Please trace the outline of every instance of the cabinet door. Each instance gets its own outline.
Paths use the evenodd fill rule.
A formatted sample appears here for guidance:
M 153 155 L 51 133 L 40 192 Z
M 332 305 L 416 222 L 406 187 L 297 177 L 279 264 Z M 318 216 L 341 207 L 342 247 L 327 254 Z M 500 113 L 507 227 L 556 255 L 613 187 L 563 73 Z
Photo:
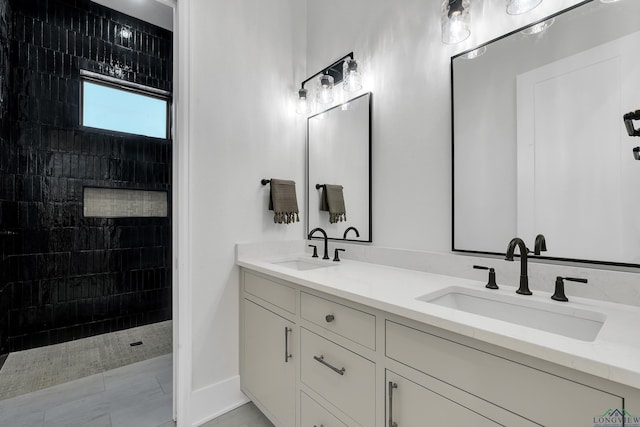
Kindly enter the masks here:
M 250 301 L 244 299 L 244 366 L 242 382 L 244 387 L 261 405 L 268 413 L 269 418 L 277 425 L 285 427 L 295 426 L 295 370 L 292 351 L 294 348 L 293 323 Z
M 386 376 L 387 393 L 386 397 L 387 405 L 387 421 L 384 426 L 393 427 L 434 426 L 463 427 L 475 426 L 473 427 L 497 426 L 501 425 L 459 404 L 388 370 Z
M 339 420 L 327 410 L 316 402 L 305 393 L 301 391 L 301 427 L 348 427 Z

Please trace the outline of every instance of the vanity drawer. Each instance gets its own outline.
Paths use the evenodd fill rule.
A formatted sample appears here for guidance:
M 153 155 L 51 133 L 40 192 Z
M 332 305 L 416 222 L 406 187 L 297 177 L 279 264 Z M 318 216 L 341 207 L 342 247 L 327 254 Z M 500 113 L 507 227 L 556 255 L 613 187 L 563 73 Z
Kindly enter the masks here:
M 375 316 L 313 295 L 301 292 L 301 317 L 315 324 L 353 341 L 371 349 L 375 350 Z
M 301 381 L 363 426 L 375 426 L 375 364 L 368 360 L 344 348 L 301 327 L 301 344 Z
M 252 273 L 248 271 L 244 271 L 244 291 L 285 310 L 293 314 L 296 314 L 296 289 Z
M 463 390 L 478 397 L 542 425 L 560 425 L 564 426 L 589 425 L 593 423 L 593 417 L 599 415 L 610 408 L 623 408 L 622 398 L 600 390 L 464 345 L 390 321 L 386 321 L 386 356 Z
M 309 427 L 313 426 L 318 427 L 348 427 L 343 423 L 303 392 L 301 392 L 301 426 L 305 427 Z

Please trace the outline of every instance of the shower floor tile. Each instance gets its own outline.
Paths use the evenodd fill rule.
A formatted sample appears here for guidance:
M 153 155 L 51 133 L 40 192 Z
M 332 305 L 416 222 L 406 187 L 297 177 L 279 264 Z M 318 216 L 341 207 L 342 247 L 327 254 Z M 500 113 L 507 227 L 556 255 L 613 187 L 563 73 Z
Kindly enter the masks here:
M 44 347 L 10 353 L 0 371 L 0 400 L 6 399 L 65 383 L 145 360 L 172 353 L 172 320 L 153 324 Z M 130 343 L 142 341 L 142 345 L 130 347 Z

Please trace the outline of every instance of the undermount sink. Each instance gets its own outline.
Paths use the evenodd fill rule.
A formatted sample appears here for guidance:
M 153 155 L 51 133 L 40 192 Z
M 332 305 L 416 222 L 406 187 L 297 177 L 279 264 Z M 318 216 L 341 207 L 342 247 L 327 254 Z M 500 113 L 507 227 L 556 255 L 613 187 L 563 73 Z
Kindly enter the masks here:
M 594 341 L 606 319 L 604 314 L 595 311 L 577 308 L 557 303 L 527 299 L 527 297 L 513 296 L 496 293 L 492 294 L 488 291 L 470 289 L 453 286 L 416 298 L 421 301 L 523 326 L 540 330 L 584 341 Z
M 278 261 L 272 262 L 272 264 L 279 266 L 285 267 L 293 270 L 302 271 L 324 268 L 332 266 L 333 265 L 319 262 L 314 262 L 309 260 L 297 259 L 290 259 L 292 260 Z

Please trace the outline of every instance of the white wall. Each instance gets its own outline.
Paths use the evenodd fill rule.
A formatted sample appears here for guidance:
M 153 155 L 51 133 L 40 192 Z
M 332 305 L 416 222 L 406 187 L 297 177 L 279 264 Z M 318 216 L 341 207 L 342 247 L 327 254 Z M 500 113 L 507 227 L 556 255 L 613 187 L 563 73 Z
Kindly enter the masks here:
M 188 158 L 177 160 L 188 172 L 185 188 L 178 186 L 176 196 L 189 216 L 188 227 L 182 227 L 189 258 L 180 260 L 189 282 L 179 284 L 182 299 L 190 300 L 191 312 L 179 314 L 189 322 L 180 326 L 180 343 L 193 358 L 179 362 L 179 372 L 191 372 L 189 407 L 181 410 L 189 419 L 179 419 L 179 426 L 197 424 L 226 410 L 241 401 L 238 392 L 238 271 L 234 264 L 234 243 L 243 241 L 300 239 L 304 234 L 302 222 L 290 226 L 274 225 L 266 208 L 268 189 L 259 185 L 260 178 L 277 177 L 297 180 L 298 202 L 304 216 L 304 121 L 292 115 L 291 95 L 303 79 L 352 50 L 364 69 L 367 89 L 373 92 L 373 233 L 374 245 L 448 252 L 450 247 L 451 203 L 449 56 L 570 5 L 578 0 L 545 1 L 535 12 L 519 17 L 506 16 L 503 0 L 473 1 L 473 37 L 462 45 L 451 47 L 440 44 L 439 1 L 431 0 L 305 0 L 235 0 L 231 1 L 183 0 L 189 17 L 179 19 L 189 40 L 186 74 L 187 109 Z
M 189 152 L 185 164 L 188 169 L 188 196 L 189 227 L 187 244 L 190 256 L 185 265 L 191 277 L 190 283 L 181 283 L 189 293 L 191 312 L 181 317 L 190 320 L 190 324 L 179 328 L 189 328 L 191 342 L 181 334 L 181 345 L 191 345 L 192 360 L 178 362 L 192 365 L 190 404 L 188 410 L 190 421 L 180 420 L 181 425 L 197 424 L 240 403 L 238 375 L 238 270 L 234 263 L 234 244 L 239 241 L 298 239 L 303 237 L 303 221 L 290 225 L 273 224 L 273 212 L 267 212 L 269 188 L 261 185 L 261 178 L 282 178 L 296 180 L 299 208 L 304 216 L 305 150 L 304 121 L 295 117 L 291 98 L 299 82 L 304 79 L 304 36 L 305 3 L 298 0 L 238 0 L 230 1 L 188 0 L 188 21 L 180 20 L 188 29 L 189 42 L 188 89 L 188 116 Z
M 308 4 L 307 69 L 313 73 L 352 50 L 365 71 L 365 78 L 373 95 L 373 237 L 374 245 L 412 249 L 449 251 L 451 246 L 451 186 L 450 57 L 578 2 L 574 0 L 547 1 L 530 13 L 518 17 L 505 14 L 505 0 L 477 0 L 472 2 L 472 36 L 466 41 L 453 47 L 441 44 L 440 27 L 440 1 L 410 0 L 354 0 L 347 2 L 339 0 L 309 0 Z

